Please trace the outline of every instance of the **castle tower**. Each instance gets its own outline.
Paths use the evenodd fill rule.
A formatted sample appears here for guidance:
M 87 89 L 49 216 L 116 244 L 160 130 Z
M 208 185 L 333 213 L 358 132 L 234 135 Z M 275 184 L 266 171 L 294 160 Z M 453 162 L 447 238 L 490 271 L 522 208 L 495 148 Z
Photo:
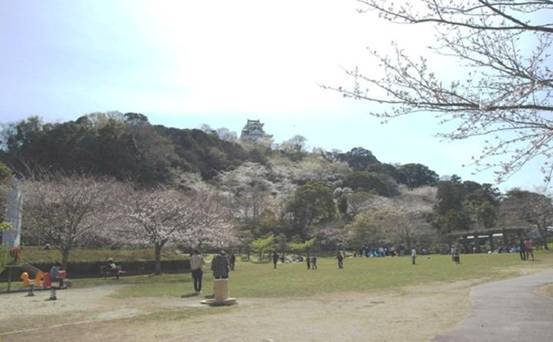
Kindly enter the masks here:
M 246 124 L 242 130 L 240 138 L 241 140 L 255 143 L 261 139 L 271 139 L 273 136 L 266 133 L 263 128 L 264 124 L 257 120 L 252 120 L 248 119 Z

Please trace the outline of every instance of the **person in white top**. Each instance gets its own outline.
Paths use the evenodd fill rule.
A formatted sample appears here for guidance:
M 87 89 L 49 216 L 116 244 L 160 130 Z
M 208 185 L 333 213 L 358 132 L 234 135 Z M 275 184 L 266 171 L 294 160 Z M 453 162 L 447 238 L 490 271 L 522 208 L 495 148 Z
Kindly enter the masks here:
M 416 264 L 415 259 L 416 261 L 416 248 L 413 247 L 411 251 L 412 263 L 414 265 Z
M 200 254 L 198 250 L 194 250 L 190 262 L 191 272 L 193 277 L 194 289 L 197 294 L 201 293 L 203 272 L 202 267 L 204 263 L 203 257 Z

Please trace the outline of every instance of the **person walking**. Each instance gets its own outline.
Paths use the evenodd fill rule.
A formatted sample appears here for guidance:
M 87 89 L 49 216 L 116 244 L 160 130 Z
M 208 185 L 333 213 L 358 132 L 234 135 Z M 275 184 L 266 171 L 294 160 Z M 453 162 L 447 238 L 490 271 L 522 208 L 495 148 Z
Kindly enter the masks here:
M 306 258 L 307 270 L 310 270 L 311 268 L 311 258 L 309 254 L 308 252 Z
M 521 261 L 525 261 L 527 260 L 526 253 L 526 247 L 524 242 L 521 238 L 520 240 L 519 245 L 519 252 Z
M 456 246 L 452 246 L 451 250 L 452 260 L 454 262 L 457 264 L 460 264 L 460 257 L 459 250 Z
M 192 272 L 194 290 L 196 294 L 200 294 L 202 290 L 202 282 L 203 272 L 202 268 L 204 263 L 203 257 L 200 254 L 198 250 L 194 250 L 190 260 L 191 274 Z
M 338 263 L 338 267 L 339 269 L 343 269 L 343 262 L 344 258 L 341 252 L 339 251 L 338 250 L 336 257 Z
M 317 258 L 316 256 L 312 256 L 311 259 L 311 268 L 312 270 L 316 270 L 318 269 L 317 266 Z
M 211 270 L 213 271 L 213 275 L 215 279 L 228 279 L 229 271 L 229 262 L 227 258 L 226 254 L 224 250 L 221 250 L 220 253 L 215 256 L 212 261 L 211 266 Z
M 233 271 L 234 271 L 235 267 L 236 257 L 234 253 L 231 253 L 230 257 L 229 258 L 229 262 L 230 270 Z
M 416 248 L 413 247 L 411 250 L 412 264 L 413 265 L 417 264 L 416 263 Z
M 532 257 L 532 261 L 534 261 L 533 247 L 533 243 L 531 239 L 527 239 L 524 241 L 524 245 L 526 250 L 526 260 L 529 260 L 530 255 Z
M 273 251 L 272 257 L 274 268 L 275 269 L 277 268 L 277 264 L 279 259 L 279 256 L 277 252 L 275 251 Z

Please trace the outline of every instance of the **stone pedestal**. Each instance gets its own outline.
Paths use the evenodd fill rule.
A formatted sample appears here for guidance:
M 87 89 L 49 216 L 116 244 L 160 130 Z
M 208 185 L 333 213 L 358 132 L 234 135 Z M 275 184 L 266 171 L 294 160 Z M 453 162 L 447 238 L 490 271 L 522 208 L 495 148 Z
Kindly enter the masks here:
M 214 298 L 216 302 L 222 302 L 229 297 L 228 284 L 228 279 L 215 279 L 213 284 L 213 288 Z
M 213 287 L 214 299 L 207 299 L 202 301 L 203 304 L 214 305 L 231 305 L 236 303 L 236 299 L 229 297 L 228 284 L 228 279 L 214 279 L 213 283 Z

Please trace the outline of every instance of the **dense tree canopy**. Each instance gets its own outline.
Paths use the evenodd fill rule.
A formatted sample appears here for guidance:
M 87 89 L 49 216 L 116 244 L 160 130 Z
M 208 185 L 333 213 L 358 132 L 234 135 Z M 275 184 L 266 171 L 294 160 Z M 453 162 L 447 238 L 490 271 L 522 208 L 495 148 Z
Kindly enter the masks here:
M 376 157 L 368 150 L 361 147 L 357 147 L 345 153 L 339 153 L 337 156 L 338 160 L 345 162 L 355 171 L 367 171 L 370 165 L 380 164 Z
M 332 190 L 325 184 L 321 182 L 309 182 L 304 185 L 297 188 L 291 199 L 287 205 L 287 211 L 290 213 L 294 229 L 293 234 L 305 239 L 308 235 L 307 228 L 313 224 L 323 222 L 334 218 L 336 213 L 336 207 L 334 202 Z
M 536 228 L 540 236 L 540 239 L 543 244 L 544 248 L 548 249 L 547 240 L 547 228 L 553 225 L 553 203 L 551 198 L 543 194 L 518 189 L 514 189 L 507 192 L 504 199 L 501 204 L 500 214 L 503 224 L 509 225 L 530 226 Z
M 116 112 L 110 113 L 95 113 L 81 117 L 76 120 L 62 123 L 44 123 L 36 116 L 8 126 L 4 129 L 1 144 L 4 148 L 0 153 L 0 158 L 20 173 L 28 176 L 38 170 L 53 172 L 62 171 L 66 173 L 85 173 L 111 176 L 121 180 L 130 180 L 144 184 L 166 183 L 170 181 L 175 171 L 185 171 L 200 172 L 204 179 L 213 178 L 219 171 L 232 168 L 253 157 L 237 144 L 219 139 L 216 135 L 209 135 L 199 130 L 178 129 L 151 125 L 145 115 L 136 113 L 123 114 Z
M 426 166 L 421 164 L 413 163 L 401 165 L 397 169 L 399 182 L 406 185 L 410 188 L 414 188 L 423 186 L 428 185 L 436 185 L 439 179 L 439 177 L 437 173 L 431 170 Z
M 471 181 L 466 181 L 462 182 L 457 176 L 448 181 L 442 181 L 437 184 L 437 202 L 434 208 L 434 223 L 442 234 L 447 234 L 453 231 L 458 231 L 482 228 L 489 228 L 496 226 L 498 214 L 498 208 L 500 201 L 500 194 L 498 189 L 489 184 L 481 184 Z
M 355 171 L 344 180 L 344 185 L 354 190 L 367 191 L 372 191 L 382 196 L 393 196 L 398 194 L 397 185 L 392 178 L 385 175 L 364 171 Z

